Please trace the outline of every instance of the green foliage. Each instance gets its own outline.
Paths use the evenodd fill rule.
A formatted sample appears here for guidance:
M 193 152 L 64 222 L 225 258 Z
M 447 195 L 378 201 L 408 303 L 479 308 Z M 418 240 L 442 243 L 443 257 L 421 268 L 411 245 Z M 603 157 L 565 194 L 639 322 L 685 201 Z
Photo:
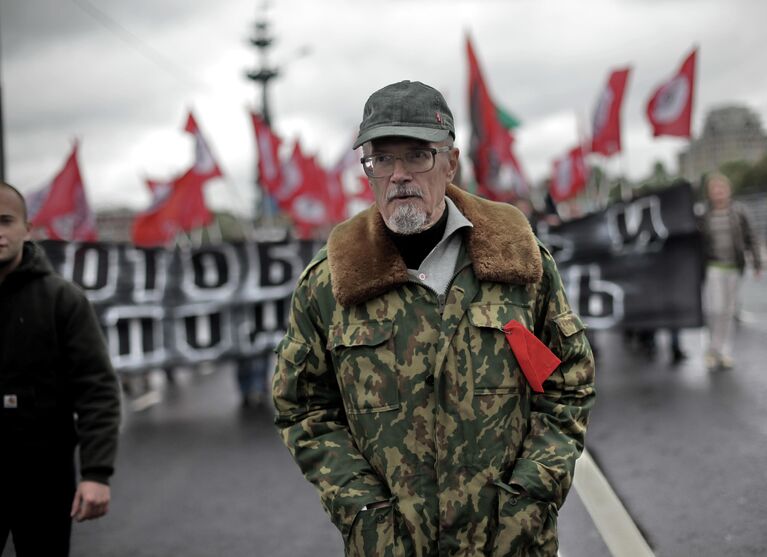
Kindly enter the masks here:
M 738 193 L 742 187 L 745 177 L 752 168 L 752 164 L 744 160 L 728 161 L 720 165 L 719 170 L 721 173 L 728 177 L 733 185 L 733 189 L 735 193 Z
M 624 200 L 624 194 L 630 191 L 635 191 L 635 185 L 630 182 L 626 177 L 618 176 L 609 180 L 609 187 L 607 199 L 608 199 L 608 204 Z
M 652 168 L 650 175 L 639 182 L 639 184 L 634 186 L 634 191 L 637 195 L 651 192 L 657 190 L 667 188 L 681 177 L 677 174 L 668 170 L 662 161 L 656 160 Z
M 247 238 L 246 229 L 251 226 L 251 223 L 228 212 L 215 212 L 214 215 L 215 222 L 208 226 L 200 229 L 198 242 L 202 245 L 218 244 L 222 242 L 234 242 L 243 241 Z
M 218 212 L 216 214 L 217 224 L 221 232 L 222 239 L 226 241 L 240 241 L 246 238 L 245 228 L 252 225 L 248 222 L 243 222 L 243 220 L 230 213 Z
M 758 161 L 753 163 L 743 160 L 728 161 L 720 165 L 718 170 L 723 174 L 729 178 L 733 186 L 733 194 L 738 195 L 763 192 L 767 192 L 767 154 Z
M 754 164 L 745 172 L 737 185 L 733 182 L 736 194 L 741 194 L 763 192 L 767 192 L 767 155 Z

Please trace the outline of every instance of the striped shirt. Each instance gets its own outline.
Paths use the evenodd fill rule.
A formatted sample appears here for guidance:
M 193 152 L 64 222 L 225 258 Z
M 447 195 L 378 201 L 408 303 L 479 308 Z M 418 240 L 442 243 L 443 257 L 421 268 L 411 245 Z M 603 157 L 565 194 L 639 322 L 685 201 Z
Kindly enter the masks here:
M 733 230 L 732 216 L 730 209 L 711 210 L 708 219 L 711 245 L 710 252 L 711 261 L 721 264 L 736 266 L 736 253 L 734 239 L 735 230 Z

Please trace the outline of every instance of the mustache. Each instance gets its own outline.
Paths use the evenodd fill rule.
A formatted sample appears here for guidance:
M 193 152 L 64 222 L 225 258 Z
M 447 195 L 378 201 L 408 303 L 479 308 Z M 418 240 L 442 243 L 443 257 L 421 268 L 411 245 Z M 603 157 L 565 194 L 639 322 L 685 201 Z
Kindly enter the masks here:
M 423 194 L 419 188 L 408 185 L 397 185 L 392 189 L 388 191 L 386 197 L 387 201 L 391 200 L 398 197 L 414 197 L 423 198 Z

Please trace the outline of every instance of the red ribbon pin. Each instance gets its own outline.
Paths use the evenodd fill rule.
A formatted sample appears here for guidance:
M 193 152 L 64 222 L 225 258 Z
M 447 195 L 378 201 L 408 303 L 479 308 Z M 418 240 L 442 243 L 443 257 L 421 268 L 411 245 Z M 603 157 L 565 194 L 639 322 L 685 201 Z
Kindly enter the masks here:
M 507 340 L 532 390 L 540 393 L 544 392 L 543 383 L 558 366 L 561 362 L 559 358 L 542 342 L 522 324 L 515 320 L 511 320 L 502 327 Z

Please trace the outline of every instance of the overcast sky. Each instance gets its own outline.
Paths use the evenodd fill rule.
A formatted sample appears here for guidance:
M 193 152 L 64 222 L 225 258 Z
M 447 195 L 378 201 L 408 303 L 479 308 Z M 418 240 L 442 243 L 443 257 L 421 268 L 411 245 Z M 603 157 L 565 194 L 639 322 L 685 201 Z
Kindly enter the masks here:
M 257 53 L 248 43 L 256 18 L 265 13 L 276 39 L 270 60 L 283 68 L 281 76 L 272 82 L 270 97 L 275 129 L 288 141 L 300 136 L 304 149 L 330 165 L 350 146 L 368 94 L 386 84 L 404 79 L 421 80 L 442 90 L 456 117 L 458 145 L 465 148 L 469 135 L 464 37 L 470 32 L 494 100 L 524 121 L 515 146 L 528 176 L 537 182 L 549 174 L 551 161 L 577 143 L 579 131 L 588 134 L 593 107 L 611 69 L 632 66 L 622 113 L 624 154 L 610 161 L 609 172 L 626 171 L 633 179 L 645 176 L 658 158 L 675 169 L 677 153 L 686 143 L 676 138 L 653 139 L 643 112 L 651 90 L 674 73 L 694 45 L 700 47 L 693 129 L 697 135 L 710 108 L 732 103 L 746 104 L 767 121 L 767 3 L 762 0 L 320 0 L 273 0 L 264 12 L 262 0 L 0 0 L 0 42 L 7 180 L 27 193 L 48 181 L 65 160 L 74 137 L 81 141 L 80 162 L 88 197 L 96 210 L 123 206 L 141 210 L 150 202 L 142 177 L 167 178 L 185 169 L 192 159 L 192 139 L 181 131 L 187 110 L 191 107 L 227 178 L 210 184 L 205 192 L 213 208 L 251 208 L 253 196 L 255 149 L 247 109 L 260 107 L 260 95 L 243 74 L 257 65 Z M 307 47 L 311 53 L 302 57 L 296 54 Z

